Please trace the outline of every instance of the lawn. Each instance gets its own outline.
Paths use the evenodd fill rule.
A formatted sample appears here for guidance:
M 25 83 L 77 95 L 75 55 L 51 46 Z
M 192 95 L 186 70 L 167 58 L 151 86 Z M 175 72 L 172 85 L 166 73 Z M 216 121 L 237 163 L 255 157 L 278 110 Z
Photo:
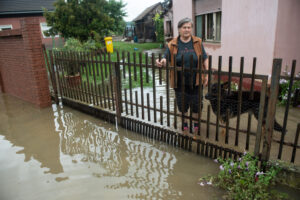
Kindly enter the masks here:
M 125 53 L 130 52 L 130 56 L 132 61 L 133 61 L 133 53 L 136 52 L 137 60 L 138 63 L 138 54 L 143 51 L 148 50 L 160 48 L 161 43 L 136 43 L 126 42 L 116 41 L 114 42 L 113 43 L 114 53 L 111 54 L 111 57 L 112 61 L 117 61 L 117 55 L 116 51 L 118 51 L 120 55 L 120 60 L 121 58 L 123 50 Z M 127 58 L 127 54 L 125 54 L 126 59 Z M 144 55 L 143 57 L 143 64 L 144 62 Z
M 160 44 L 162 43 L 138 43 L 124 42 L 116 41 L 112 43 L 114 44 L 113 45 L 114 49 L 120 51 L 118 52 L 126 51 L 133 52 L 135 51 L 134 48 L 137 48 L 137 51 L 135 52 L 141 52 L 145 50 L 155 49 L 156 48 L 160 48 Z
M 139 79 L 140 75 L 140 71 L 138 63 L 140 63 L 139 58 L 139 53 L 148 50 L 160 48 L 161 43 L 134 43 L 128 42 L 115 41 L 113 44 L 114 52 L 110 55 L 111 57 L 111 61 L 116 63 L 117 59 L 117 51 L 119 52 L 120 60 L 122 60 L 122 54 L 123 50 L 125 53 L 125 62 L 127 62 L 128 56 L 127 54 L 129 51 L 130 55 L 130 62 L 133 63 L 133 54 L 136 53 L 136 60 L 137 66 L 135 70 L 133 66 L 131 66 L 131 73 L 132 87 L 135 88 L 135 87 L 139 87 L 141 83 Z M 142 71 L 143 83 L 144 87 L 148 87 L 152 86 L 152 75 L 150 71 L 149 73 L 149 81 L 147 84 L 146 79 L 146 72 L 144 67 Z M 109 75 L 102 77 L 100 73 L 99 76 L 96 76 L 96 83 L 98 84 L 102 84 L 102 79 L 104 79 L 104 82 L 108 83 L 109 79 Z M 126 79 L 123 80 L 123 84 L 122 84 L 124 88 L 129 88 L 129 80 L 128 67 L 125 67 L 126 73 Z M 82 79 L 83 81 L 87 81 L 87 75 L 84 71 L 82 74 Z M 108 64 L 104 66 L 103 73 L 105 70 L 108 74 L 110 70 Z M 91 75 L 88 75 L 90 81 L 94 80 L 93 74 L 89 74 Z M 137 80 L 134 80 L 134 71 L 136 71 L 136 74 L 138 78 Z M 142 63 L 145 63 L 145 55 L 143 55 L 142 58 Z M 100 69 L 100 65 L 97 65 L 98 69 Z M 106 60 L 108 61 L 108 56 L 106 56 Z M 149 62 L 151 62 L 150 56 L 149 58 Z M 48 53 L 47 51 L 48 59 L 49 57 Z M 97 71 L 97 68 L 95 68 L 95 71 Z M 97 59 L 100 60 L 99 56 Z

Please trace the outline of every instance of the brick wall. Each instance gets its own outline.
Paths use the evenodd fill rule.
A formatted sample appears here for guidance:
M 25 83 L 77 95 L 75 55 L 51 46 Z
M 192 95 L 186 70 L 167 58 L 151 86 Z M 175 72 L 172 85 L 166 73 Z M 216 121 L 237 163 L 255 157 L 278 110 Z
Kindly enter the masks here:
M 31 17 L 29 18 L 24 18 L 20 20 L 21 28 L 19 29 L 3 31 L 0 32 L 0 78 L 0 82 L 2 91 L 32 103 L 40 107 L 45 107 L 50 106 L 51 102 L 50 97 L 47 74 L 44 61 L 42 49 L 41 31 L 40 30 L 39 19 Z

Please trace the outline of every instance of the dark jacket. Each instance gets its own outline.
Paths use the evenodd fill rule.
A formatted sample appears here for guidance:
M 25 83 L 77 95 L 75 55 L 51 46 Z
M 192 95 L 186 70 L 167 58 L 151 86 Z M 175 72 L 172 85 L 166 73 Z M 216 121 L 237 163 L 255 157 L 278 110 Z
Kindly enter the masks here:
M 178 37 L 177 37 L 173 39 L 168 43 L 168 47 L 170 52 L 171 62 L 171 66 L 175 66 L 174 56 L 172 55 L 177 54 L 178 48 Z M 199 58 L 200 55 L 202 55 L 202 42 L 201 38 L 200 38 L 193 36 L 192 35 L 193 47 L 194 49 L 198 58 Z M 172 88 L 176 88 L 177 86 L 176 82 L 174 82 L 175 76 L 174 70 L 170 70 L 170 87 Z M 196 86 L 200 85 L 199 84 L 199 73 L 197 73 L 196 80 Z M 198 67 L 199 69 L 199 64 Z

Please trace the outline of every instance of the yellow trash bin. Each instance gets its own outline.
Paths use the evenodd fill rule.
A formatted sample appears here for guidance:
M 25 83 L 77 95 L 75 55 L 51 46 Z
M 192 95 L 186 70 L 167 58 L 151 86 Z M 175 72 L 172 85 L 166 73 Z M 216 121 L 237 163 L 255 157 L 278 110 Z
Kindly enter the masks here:
M 108 53 L 113 53 L 113 48 L 112 37 L 105 37 L 104 40 L 105 40 L 106 48 Z

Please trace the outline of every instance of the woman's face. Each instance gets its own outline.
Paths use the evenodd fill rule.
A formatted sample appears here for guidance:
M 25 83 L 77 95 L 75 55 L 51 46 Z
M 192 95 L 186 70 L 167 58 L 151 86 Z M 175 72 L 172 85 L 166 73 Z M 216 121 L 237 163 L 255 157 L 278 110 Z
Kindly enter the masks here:
M 187 38 L 191 36 L 192 34 L 192 25 L 189 21 L 188 23 L 184 23 L 179 29 L 179 35 L 182 37 Z

